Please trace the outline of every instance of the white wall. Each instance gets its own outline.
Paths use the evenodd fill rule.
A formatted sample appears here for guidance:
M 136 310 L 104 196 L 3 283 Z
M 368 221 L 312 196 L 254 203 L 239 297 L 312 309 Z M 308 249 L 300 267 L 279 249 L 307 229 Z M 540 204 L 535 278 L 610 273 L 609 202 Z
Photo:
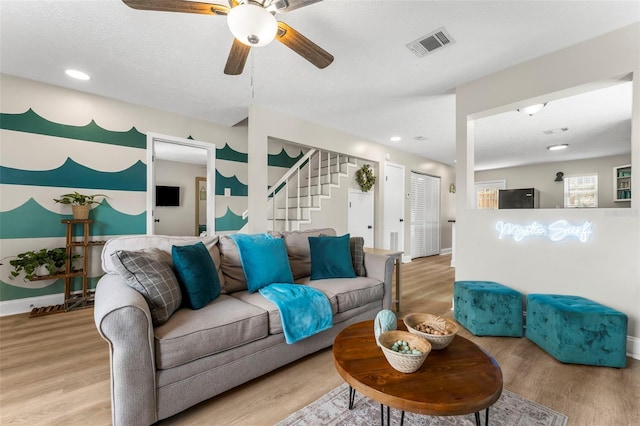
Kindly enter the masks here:
M 477 80 L 457 88 L 456 108 L 457 120 L 457 176 L 458 190 L 456 242 L 456 279 L 496 280 L 526 293 L 542 292 L 580 295 L 602 303 L 626 313 L 629 318 L 627 351 L 640 359 L 640 240 L 640 213 L 637 207 L 638 199 L 633 201 L 630 209 L 555 209 L 484 211 L 472 209 L 473 167 L 474 160 L 473 119 L 543 101 L 550 101 L 584 89 L 579 87 L 635 73 L 631 140 L 633 164 L 640 164 L 640 22 L 593 39 Z M 518 242 L 511 240 L 498 240 L 494 226 L 498 220 L 522 223 L 534 221 L 548 223 L 558 219 L 566 219 L 573 223 L 591 222 L 593 229 L 592 239 L 585 243 L 570 239 L 554 243 L 541 237 Z M 640 189 L 640 172 L 632 176 L 632 187 Z
M 180 236 L 191 235 L 195 235 L 196 183 L 195 177 L 206 177 L 206 166 L 179 162 L 160 160 L 155 160 L 155 185 L 180 186 L 180 206 L 174 207 L 163 206 L 155 207 L 155 219 L 160 220 L 160 222 L 155 223 L 154 233 L 161 235 L 175 235 Z
M 392 162 L 405 165 L 405 189 L 410 188 L 410 171 L 413 170 L 441 177 L 441 248 L 451 247 L 451 224 L 446 221 L 455 217 L 455 196 L 448 193 L 448 186 L 455 181 L 455 169 L 446 165 L 361 138 L 305 120 L 290 116 L 257 105 L 250 108 L 249 115 L 248 149 L 249 153 L 249 201 L 249 232 L 261 232 L 267 229 L 266 210 L 266 186 L 260 183 L 267 181 L 267 171 L 264 159 L 267 154 L 267 139 L 273 137 L 349 155 L 377 163 L 383 171 L 387 152 Z M 378 182 L 372 189 L 376 200 L 375 217 L 375 245 L 381 247 L 382 241 L 383 207 L 381 201 L 385 192 L 384 177 L 381 171 Z M 405 252 L 410 246 L 409 234 L 411 221 L 405 220 Z M 409 199 L 406 199 L 405 211 L 407 215 L 410 210 Z
M 488 170 L 475 172 L 475 182 L 506 180 L 506 187 L 510 189 L 534 187 L 540 191 L 540 208 L 564 208 L 564 182 L 554 182 L 557 172 L 563 172 L 565 176 L 595 173 L 598 175 L 598 208 L 630 208 L 630 201 L 614 202 L 613 167 L 630 164 L 631 160 L 630 155 L 623 155 L 584 160 L 568 161 Z

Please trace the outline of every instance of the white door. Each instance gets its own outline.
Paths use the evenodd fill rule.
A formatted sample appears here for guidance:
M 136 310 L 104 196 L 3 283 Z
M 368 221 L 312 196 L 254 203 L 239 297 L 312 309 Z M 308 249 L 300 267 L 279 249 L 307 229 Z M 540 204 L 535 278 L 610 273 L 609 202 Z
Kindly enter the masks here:
M 440 220 L 440 178 L 412 172 L 410 193 L 411 203 L 411 258 L 427 256 L 439 254 Z
M 355 236 L 364 237 L 364 247 L 374 247 L 374 197 L 372 192 L 363 192 L 359 190 L 350 190 L 348 196 L 348 232 L 353 237 Z
M 384 210 L 383 249 L 404 251 L 404 217 L 405 189 L 404 180 L 405 168 L 401 165 L 390 163 L 385 163 Z

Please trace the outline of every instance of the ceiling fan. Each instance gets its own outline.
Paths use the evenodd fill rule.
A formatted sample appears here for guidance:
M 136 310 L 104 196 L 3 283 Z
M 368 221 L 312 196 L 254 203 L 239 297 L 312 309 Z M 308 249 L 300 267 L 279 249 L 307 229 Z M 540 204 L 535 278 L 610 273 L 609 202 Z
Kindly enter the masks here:
M 242 73 L 251 47 L 257 47 L 266 45 L 275 38 L 321 70 L 331 64 L 334 59 L 332 55 L 295 30 L 285 23 L 276 20 L 274 13 L 293 10 L 321 0 L 229 0 L 230 6 L 183 0 L 122 0 L 126 5 L 134 9 L 227 16 L 227 21 L 230 29 L 234 36 L 234 40 L 225 66 L 224 73 L 230 75 L 238 75 Z

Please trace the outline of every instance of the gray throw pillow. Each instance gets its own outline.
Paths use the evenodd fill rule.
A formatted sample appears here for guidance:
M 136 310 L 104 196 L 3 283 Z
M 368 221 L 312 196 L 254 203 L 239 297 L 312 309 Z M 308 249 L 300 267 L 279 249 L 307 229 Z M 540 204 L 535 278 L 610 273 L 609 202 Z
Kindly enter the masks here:
M 123 277 L 127 284 L 142 294 L 149 306 L 153 324 L 157 326 L 166 323 L 172 314 L 181 306 L 182 296 L 179 285 L 171 265 L 171 256 L 167 253 L 157 249 L 130 251 L 119 250 L 111 254 L 111 259 L 119 275 Z
M 354 270 L 357 276 L 366 276 L 366 270 L 364 264 L 364 252 L 363 248 L 364 244 L 364 240 L 363 237 L 350 237 L 350 251 Z

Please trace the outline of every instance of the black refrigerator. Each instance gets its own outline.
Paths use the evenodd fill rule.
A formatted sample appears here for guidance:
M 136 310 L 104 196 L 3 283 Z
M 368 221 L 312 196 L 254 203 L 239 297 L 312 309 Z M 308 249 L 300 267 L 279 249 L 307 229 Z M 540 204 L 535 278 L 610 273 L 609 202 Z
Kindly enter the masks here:
M 511 189 L 499 190 L 499 201 L 498 199 L 499 209 L 514 209 L 535 208 L 539 208 L 539 200 L 540 198 L 539 191 L 534 188 L 525 188 L 523 189 Z

